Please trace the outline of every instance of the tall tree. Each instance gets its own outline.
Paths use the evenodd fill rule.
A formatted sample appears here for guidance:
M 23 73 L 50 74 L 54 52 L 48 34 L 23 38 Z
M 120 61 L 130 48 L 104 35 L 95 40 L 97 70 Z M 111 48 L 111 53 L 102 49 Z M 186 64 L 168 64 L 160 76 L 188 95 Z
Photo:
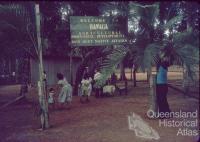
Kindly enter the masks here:
M 0 5 L 0 11 L 1 17 L 2 17 L 0 22 L 3 26 L 3 28 L 8 27 L 10 28 L 8 28 L 15 36 L 13 34 L 13 39 L 10 37 L 6 38 L 7 42 L 11 40 L 13 40 L 15 44 L 15 46 L 24 50 L 31 56 L 36 59 L 39 59 L 40 71 L 40 80 L 39 91 L 38 93 L 40 97 L 41 107 L 40 105 L 42 111 L 42 115 L 44 114 L 46 116 L 41 119 L 42 127 L 44 128 L 48 128 L 48 107 L 45 98 L 45 94 L 43 80 L 43 70 L 42 66 L 43 66 L 41 61 L 42 59 L 42 49 L 41 45 L 40 28 L 40 22 L 43 20 L 38 19 L 36 20 L 35 16 L 35 11 L 33 10 L 39 10 L 34 8 L 35 4 L 36 3 L 30 2 L 26 3 L 24 2 L 14 3 L 9 3 L 4 5 Z M 37 33 L 38 37 L 38 44 L 36 41 L 36 33 Z M 5 37 L 6 33 L 2 35 Z M 36 13 L 36 14 L 40 14 L 41 13 Z M 36 21 L 37 21 L 37 26 L 36 25 Z M 36 31 L 36 27 L 37 27 L 37 32 Z

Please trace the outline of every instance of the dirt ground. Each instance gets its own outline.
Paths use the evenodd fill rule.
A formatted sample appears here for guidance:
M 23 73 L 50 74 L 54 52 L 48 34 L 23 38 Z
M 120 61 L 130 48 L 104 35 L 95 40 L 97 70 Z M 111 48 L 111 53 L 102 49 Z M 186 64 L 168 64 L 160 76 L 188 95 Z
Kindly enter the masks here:
M 133 87 L 131 83 L 129 83 L 127 96 L 121 95 L 123 96 L 116 95 L 113 97 L 96 98 L 92 96 L 90 98 L 90 103 L 84 104 L 80 104 L 78 95 L 73 97 L 72 105 L 70 110 L 66 109 L 62 110 L 54 110 L 50 112 L 50 125 L 52 126 L 49 130 L 41 131 L 37 130 L 40 124 L 39 118 L 34 115 L 34 109 L 32 103 L 28 102 L 23 102 L 10 106 L 3 110 L 0 110 L 0 141 L 3 142 L 152 142 L 156 141 L 161 142 L 197 142 L 197 136 L 177 136 L 177 132 L 179 128 L 159 126 L 159 120 L 154 118 L 154 120 L 147 118 L 146 113 L 149 108 L 148 96 L 149 92 L 148 84 L 144 82 L 140 82 L 136 88 Z M 142 119 L 148 123 L 151 127 L 157 131 L 160 136 L 160 140 L 153 140 L 137 137 L 133 131 L 128 129 L 128 121 L 127 116 L 131 114 L 131 111 L 141 116 Z M 183 95 L 169 88 L 168 98 L 169 104 L 172 111 L 176 111 L 180 110 L 185 111 L 199 111 L 199 103 L 197 99 L 187 97 L 183 97 Z M 2 98 L 0 102 L 1 105 L 8 99 L 15 96 L 17 91 L 18 86 L 13 87 L 0 87 L 0 98 Z M 197 126 L 191 129 L 199 129 Z M 175 118 L 169 118 L 172 120 Z

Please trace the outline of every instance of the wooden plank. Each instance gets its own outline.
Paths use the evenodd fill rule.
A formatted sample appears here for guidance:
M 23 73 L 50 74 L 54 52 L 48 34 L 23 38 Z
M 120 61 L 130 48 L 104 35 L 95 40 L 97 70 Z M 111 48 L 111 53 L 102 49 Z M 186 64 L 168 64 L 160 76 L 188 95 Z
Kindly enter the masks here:
M 0 107 L 0 110 L 18 101 L 25 97 L 26 96 L 20 96 L 11 101 L 7 103 Z
M 169 87 L 179 92 L 180 93 L 184 94 L 185 96 L 185 92 L 182 90 L 178 88 L 173 86 L 170 84 L 168 84 L 168 88 Z
M 168 84 L 168 87 L 173 89 L 178 92 L 183 94 L 183 95 L 186 95 L 184 91 L 178 88 L 173 86 L 171 84 Z M 197 99 L 199 98 L 191 95 L 189 95 L 189 97 Z M 188 96 L 188 95 L 187 95 Z

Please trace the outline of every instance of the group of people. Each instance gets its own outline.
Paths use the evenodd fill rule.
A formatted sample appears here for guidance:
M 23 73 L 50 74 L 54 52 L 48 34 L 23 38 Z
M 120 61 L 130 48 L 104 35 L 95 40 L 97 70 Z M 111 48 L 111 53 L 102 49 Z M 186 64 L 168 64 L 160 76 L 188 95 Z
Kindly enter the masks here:
M 64 105 L 67 104 L 69 105 L 67 106 L 70 106 L 72 99 L 72 88 L 71 84 L 67 81 L 63 74 L 59 73 L 57 74 L 58 82 L 56 88 L 57 89 L 51 88 L 49 90 L 48 102 L 50 106 L 50 107 L 54 109 L 54 108 L 58 107 L 59 108 L 64 108 Z M 58 90 L 59 92 L 58 98 L 57 99 L 58 105 L 56 105 L 55 97 L 56 91 L 54 90 Z
M 57 80 L 58 78 L 57 86 L 54 88 L 50 88 L 48 92 L 48 101 L 50 108 L 54 109 L 57 108 L 65 108 L 66 104 L 70 109 L 70 105 L 72 100 L 72 86 L 66 79 L 63 74 L 59 73 L 57 73 Z M 82 103 L 86 103 L 90 101 L 89 98 L 91 94 L 92 90 L 92 84 L 98 81 L 101 77 L 101 73 L 97 70 L 95 70 L 95 74 L 93 79 L 91 76 L 90 76 L 88 67 L 86 67 L 84 72 L 83 77 L 80 84 L 79 85 L 78 90 L 78 94 L 80 97 L 80 102 Z M 94 87 L 96 94 L 95 96 L 98 97 L 102 94 L 102 87 L 98 86 Z M 56 94 L 56 90 L 58 90 L 58 95 L 57 99 L 55 98 Z M 46 79 L 45 80 L 46 82 Z
M 89 74 L 89 70 L 87 66 L 83 74 L 83 77 L 80 84 L 79 85 L 78 90 L 78 94 L 80 97 L 80 102 L 82 103 L 86 103 L 90 101 L 89 98 L 91 94 L 93 87 L 95 90 L 95 95 L 97 98 L 101 96 L 102 96 L 103 92 L 105 92 L 107 88 L 105 86 L 104 88 L 100 85 L 91 85 L 97 83 L 101 78 L 101 73 L 97 70 L 95 70 L 95 73 L 93 77 Z M 162 60 L 158 65 L 158 70 L 156 84 L 157 103 L 159 108 L 159 112 L 170 112 L 170 109 L 167 100 L 167 94 L 168 90 L 167 83 L 167 69 L 169 65 L 168 61 L 164 58 L 162 58 Z M 65 104 L 66 104 L 70 105 L 72 100 L 72 87 L 71 85 L 61 73 L 58 73 L 57 76 L 58 80 L 57 87 L 59 91 L 58 99 L 57 100 L 59 104 L 58 107 L 63 108 Z M 48 103 L 53 107 L 55 107 L 55 90 L 52 88 L 50 88 L 49 93 Z M 113 88 L 111 88 L 111 90 L 116 90 Z
M 90 76 L 88 66 L 87 68 L 86 66 L 85 71 L 83 75 L 83 78 L 80 85 L 79 86 L 79 93 L 78 93 L 81 98 L 80 99 L 81 103 L 88 102 L 89 102 L 89 96 L 91 95 L 92 89 L 93 87 L 95 91 L 95 95 L 97 98 L 102 95 L 103 91 L 102 86 L 98 85 L 93 85 L 96 83 L 101 79 L 101 74 L 96 68 L 95 73 L 93 78 Z

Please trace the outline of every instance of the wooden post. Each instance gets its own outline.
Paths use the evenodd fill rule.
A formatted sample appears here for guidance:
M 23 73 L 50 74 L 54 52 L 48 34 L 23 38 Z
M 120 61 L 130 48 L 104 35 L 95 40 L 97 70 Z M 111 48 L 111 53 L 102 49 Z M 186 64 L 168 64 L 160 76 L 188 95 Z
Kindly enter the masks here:
M 131 66 L 131 81 L 133 81 L 133 68 Z
M 150 85 L 149 100 L 149 111 L 147 112 L 149 117 L 149 115 L 154 116 L 156 116 L 151 114 L 152 113 L 157 114 L 158 110 L 157 102 L 156 89 L 156 75 L 151 75 L 149 79 L 150 79 Z
M 38 48 L 39 64 L 39 79 L 40 81 L 38 83 L 38 90 L 40 106 L 42 111 L 41 116 L 41 121 L 42 129 L 49 128 L 48 117 L 48 110 L 47 95 L 46 93 L 43 78 L 44 80 L 43 73 L 43 68 L 42 51 L 41 41 L 40 26 L 40 13 L 39 6 L 37 3 L 35 6 L 36 21 L 37 35 Z
M 183 68 L 183 81 L 182 86 L 185 93 L 184 92 L 184 97 L 189 96 L 189 82 L 188 71 L 186 66 L 184 63 Z
M 136 74 L 136 68 L 134 68 L 133 73 L 133 79 L 134 87 L 138 86 L 137 85 L 136 81 L 137 83 Z
M 150 79 L 152 76 L 152 67 L 150 67 L 147 71 L 147 81 L 150 85 Z
M 69 70 L 70 78 L 70 84 L 72 85 L 73 84 L 72 75 L 72 55 L 73 51 L 72 50 L 74 49 L 71 49 L 70 58 L 70 72 Z

